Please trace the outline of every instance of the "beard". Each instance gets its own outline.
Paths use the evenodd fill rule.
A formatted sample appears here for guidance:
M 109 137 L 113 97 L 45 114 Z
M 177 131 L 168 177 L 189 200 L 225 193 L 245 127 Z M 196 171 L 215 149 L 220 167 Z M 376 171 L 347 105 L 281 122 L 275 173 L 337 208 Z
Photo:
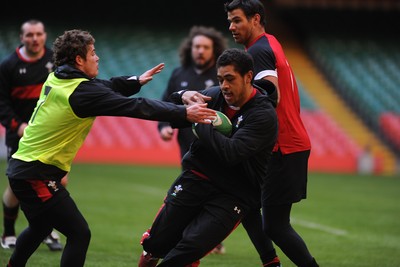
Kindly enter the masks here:
M 208 69 L 214 65 L 214 61 L 215 60 L 211 59 L 207 61 L 194 61 L 194 67 L 199 70 L 203 71 Z

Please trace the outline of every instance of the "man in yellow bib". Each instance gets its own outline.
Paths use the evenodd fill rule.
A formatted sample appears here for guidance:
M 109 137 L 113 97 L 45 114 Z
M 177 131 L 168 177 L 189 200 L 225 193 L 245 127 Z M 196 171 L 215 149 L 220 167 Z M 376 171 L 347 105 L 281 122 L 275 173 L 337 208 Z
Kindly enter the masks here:
M 139 76 L 121 76 L 105 80 L 97 79 L 99 58 L 96 53 L 94 44 L 95 40 L 89 32 L 80 30 L 70 30 L 58 37 L 53 44 L 55 71 L 50 73 L 42 88 L 39 100 L 21 139 L 17 152 L 12 155 L 7 170 L 10 186 L 20 202 L 21 208 L 30 224 L 18 237 L 14 251 L 7 266 L 17 267 L 24 266 L 43 240 L 54 228 L 67 237 L 66 244 L 63 251 L 60 264 L 61 267 L 72 266 L 77 267 L 84 266 L 85 259 L 91 236 L 89 226 L 65 187 L 61 183 L 61 178 L 70 171 L 72 161 L 85 139 L 91 128 L 96 116 L 122 116 L 157 121 L 168 121 L 176 128 L 188 121 L 209 124 L 216 112 L 207 108 L 205 103 L 192 106 L 184 106 L 150 99 L 129 97 L 137 92 L 158 73 L 164 68 L 163 62 Z

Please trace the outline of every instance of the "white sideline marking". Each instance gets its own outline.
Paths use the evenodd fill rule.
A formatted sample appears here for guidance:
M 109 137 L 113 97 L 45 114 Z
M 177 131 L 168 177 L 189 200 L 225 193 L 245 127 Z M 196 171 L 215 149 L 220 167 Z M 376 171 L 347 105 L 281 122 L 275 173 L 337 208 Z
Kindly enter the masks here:
M 343 236 L 348 234 L 349 233 L 345 230 L 332 228 L 333 227 L 326 226 L 312 222 L 296 219 L 291 218 L 291 222 L 292 222 L 295 224 L 297 224 L 307 228 L 320 230 L 331 234 L 336 235 Z
M 165 189 L 161 189 L 156 187 L 145 185 L 140 184 L 136 184 L 131 188 L 137 192 L 149 194 L 155 196 L 162 196 L 166 195 L 169 188 L 167 186 Z

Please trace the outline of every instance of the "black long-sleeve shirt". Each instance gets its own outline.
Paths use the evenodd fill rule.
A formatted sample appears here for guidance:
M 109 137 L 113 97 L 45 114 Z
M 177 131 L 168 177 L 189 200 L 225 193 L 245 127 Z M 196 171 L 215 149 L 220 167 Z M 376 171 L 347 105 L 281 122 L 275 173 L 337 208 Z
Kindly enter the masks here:
M 212 125 L 202 124 L 197 124 L 196 128 L 196 132 L 199 137 L 192 144 L 189 151 L 182 160 L 182 165 L 184 170 L 194 171 L 203 175 L 223 191 L 240 199 L 245 203 L 252 207 L 260 207 L 260 184 L 265 176 L 269 159 L 277 137 L 278 126 L 276 112 L 268 96 L 264 95 L 257 91 L 254 97 L 249 100 L 231 119 L 233 128 L 231 136 L 227 137 L 213 129 Z M 212 100 L 208 102 L 208 107 L 223 112 L 225 107 L 225 101 L 219 87 L 214 87 L 199 92 L 205 95 L 211 96 Z M 177 103 L 181 102 L 180 93 L 174 93 L 171 98 Z

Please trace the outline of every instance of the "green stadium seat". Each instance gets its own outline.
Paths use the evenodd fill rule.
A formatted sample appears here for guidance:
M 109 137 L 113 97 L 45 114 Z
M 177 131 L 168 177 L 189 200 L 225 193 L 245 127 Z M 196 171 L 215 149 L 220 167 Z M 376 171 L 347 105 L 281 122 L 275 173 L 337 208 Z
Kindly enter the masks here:
M 321 67 L 329 79 L 337 90 L 338 94 L 342 96 L 354 111 L 360 115 L 366 123 L 372 127 L 376 133 L 381 132 L 381 125 L 380 120 L 382 114 L 389 113 L 400 114 L 400 51 L 395 38 L 389 37 L 385 39 L 368 36 L 355 35 L 351 36 L 323 32 L 319 32 L 310 30 L 310 37 L 307 43 L 310 52 Z M 400 136 L 400 131 L 396 134 Z

